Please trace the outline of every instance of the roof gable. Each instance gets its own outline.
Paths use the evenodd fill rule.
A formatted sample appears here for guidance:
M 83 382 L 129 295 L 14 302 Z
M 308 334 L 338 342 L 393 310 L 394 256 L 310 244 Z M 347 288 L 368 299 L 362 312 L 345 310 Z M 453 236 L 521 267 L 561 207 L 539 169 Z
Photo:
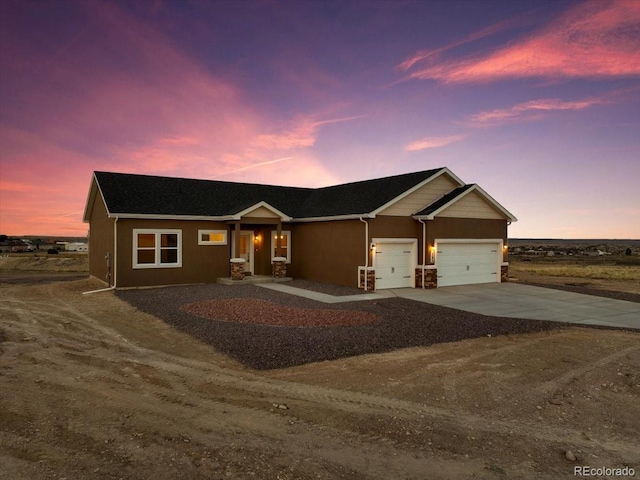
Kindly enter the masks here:
M 457 188 L 445 195 L 415 214 L 414 218 L 431 220 L 437 216 L 449 216 L 465 218 L 504 218 L 512 222 L 518 219 L 514 216 L 488 194 L 478 184 L 469 184 Z
M 454 175 L 446 168 L 439 171 L 435 174 L 381 207 L 375 213 L 377 214 L 395 216 L 409 216 L 414 214 L 455 188 L 465 184 L 458 177 Z
M 279 218 L 284 221 L 290 221 L 291 217 L 287 215 L 265 202 L 259 202 L 259 203 L 243 210 L 237 213 L 234 217 L 236 219 L 240 219 L 243 217 L 274 218 Z

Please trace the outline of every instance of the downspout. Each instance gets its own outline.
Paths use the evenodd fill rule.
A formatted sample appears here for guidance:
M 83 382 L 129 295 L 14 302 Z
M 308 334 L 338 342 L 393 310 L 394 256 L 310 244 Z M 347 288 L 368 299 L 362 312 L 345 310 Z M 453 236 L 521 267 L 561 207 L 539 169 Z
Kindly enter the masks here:
M 115 216 L 114 227 L 114 242 L 113 275 L 113 289 L 115 289 L 117 284 L 117 238 L 118 240 L 117 233 L 117 224 L 119 217 Z
M 418 218 L 418 220 L 422 225 L 422 254 L 423 258 L 422 269 L 422 282 L 421 280 L 422 289 L 425 289 L 425 279 L 426 257 L 426 224 L 422 219 Z
M 83 295 L 97 293 L 114 290 L 116 289 L 116 283 L 117 261 L 117 225 L 118 217 L 115 217 L 114 226 L 114 244 L 113 267 L 113 285 L 107 288 L 99 289 L 90 291 L 82 292 Z
M 364 288 L 365 292 L 368 291 L 367 285 L 368 274 L 369 250 L 368 252 L 369 247 L 368 232 L 368 222 L 361 217 L 360 218 L 361 222 L 365 223 L 365 259 L 364 282 Z

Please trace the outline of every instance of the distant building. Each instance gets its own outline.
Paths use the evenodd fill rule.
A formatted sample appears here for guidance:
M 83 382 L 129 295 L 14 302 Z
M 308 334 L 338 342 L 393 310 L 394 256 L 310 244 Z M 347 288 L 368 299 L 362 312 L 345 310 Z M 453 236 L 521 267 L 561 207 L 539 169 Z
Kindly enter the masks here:
M 84 252 L 88 252 L 88 246 L 86 243 L 76 242 L 65 242 L 65 250 L 67 251 Z

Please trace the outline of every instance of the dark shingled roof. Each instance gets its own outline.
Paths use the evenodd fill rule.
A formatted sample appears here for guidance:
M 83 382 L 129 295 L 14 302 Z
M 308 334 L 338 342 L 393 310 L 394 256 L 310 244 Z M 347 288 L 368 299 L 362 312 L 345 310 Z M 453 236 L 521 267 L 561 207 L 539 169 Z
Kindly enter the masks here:
M 102 193 L 109 212 L 122 214 L 210 216 L 234 215 L 243 210 L 263 201 L 291 217 L 298 218 L 368 214 L 439 172 L 440 168 L 430 170 L 315 189 L 192 179 L 103 172 L 95 172 L 95 177 Z
M 429 215 L 451 201 L 455 199 L 474 186 L 476 184 L 468 184 L 457 188 L 446 194 L 435 201 L 431 204 L 415 214 L 415 216 L 425 216 Z

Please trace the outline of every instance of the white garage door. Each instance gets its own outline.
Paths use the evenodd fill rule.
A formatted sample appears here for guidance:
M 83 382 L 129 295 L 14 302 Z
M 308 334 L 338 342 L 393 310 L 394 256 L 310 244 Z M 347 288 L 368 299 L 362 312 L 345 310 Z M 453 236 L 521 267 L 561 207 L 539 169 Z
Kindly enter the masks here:
M 437 246 L 437 278 L 438 287 L 472 284 L 500 282 L 500 244 L 496 243 L 449 243 L 439 242 Z
M 375 254 L 376 289 L 401 288 L 414 286 L 413 276 L 413 243 L 385 243 L 377 243 Z

